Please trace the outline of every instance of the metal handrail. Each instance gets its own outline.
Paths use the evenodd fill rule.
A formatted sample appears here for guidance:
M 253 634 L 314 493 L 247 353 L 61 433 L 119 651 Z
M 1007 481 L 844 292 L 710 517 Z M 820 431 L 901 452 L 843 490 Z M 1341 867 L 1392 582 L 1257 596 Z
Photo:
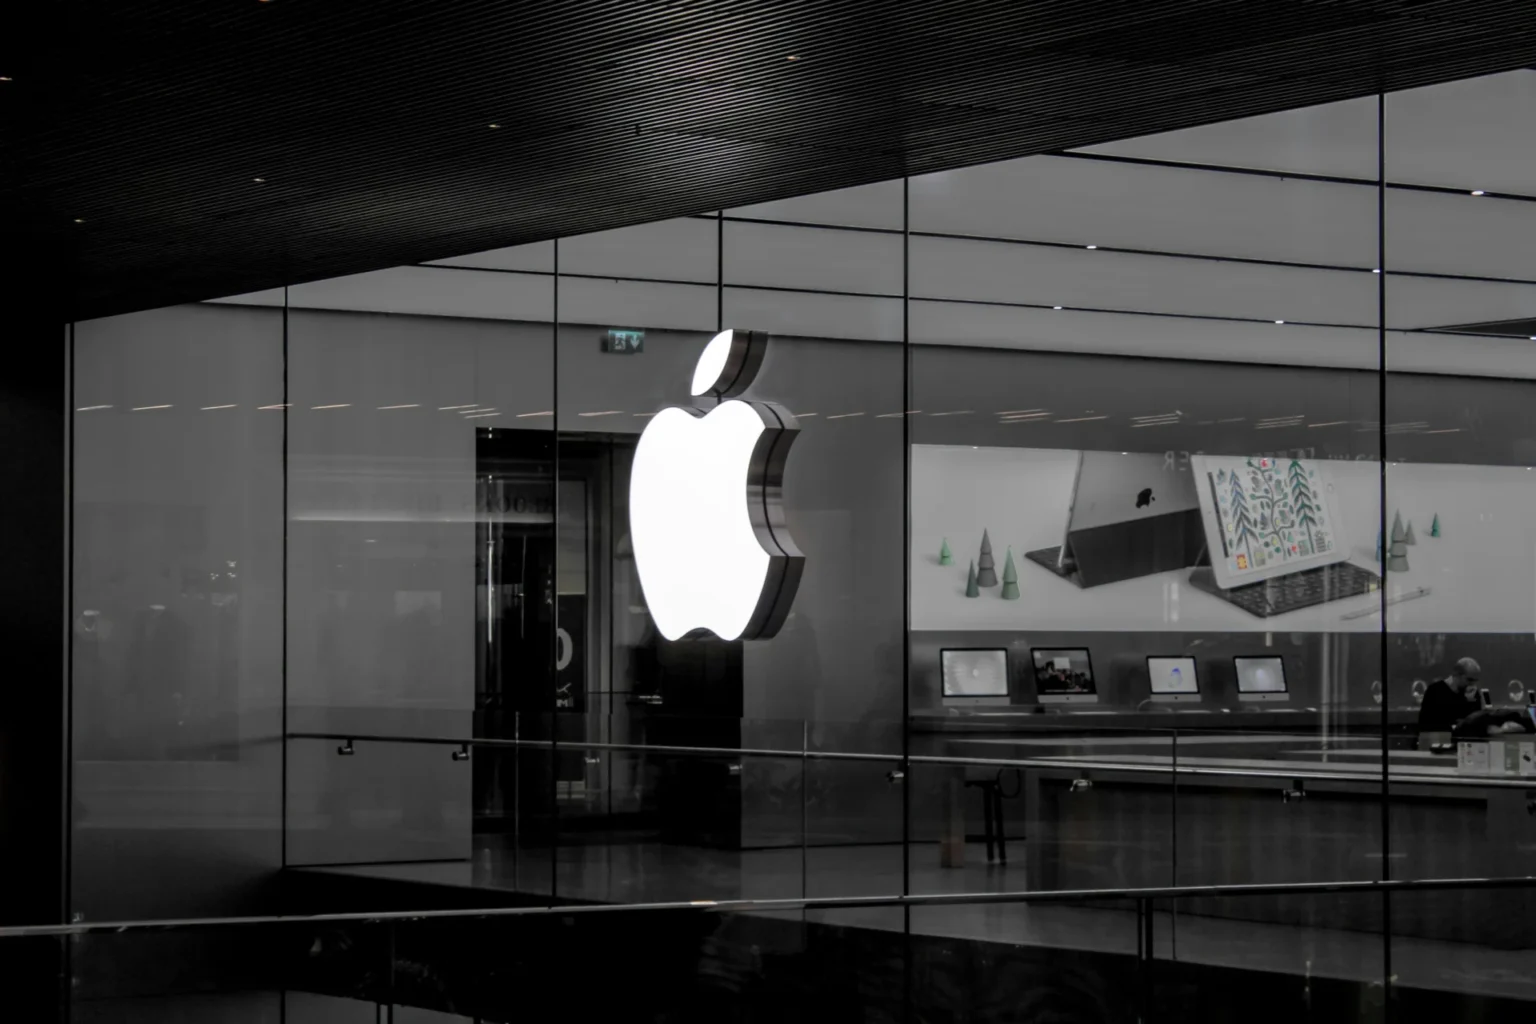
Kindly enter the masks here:
M 1421 879 L 1181 886 L 1085 890 L 1020 891 L 967 893 L 897 894 L 870 896 L 676 901 L 636 904 L 589 903 L 524 907 L 455 908 L 451 909 L 147 920 L 0 927 L 0 939 L 81 936 L 87 934 L 272 925 L 315 925 L 350 922 L 373 923 L 469 918 L 567 916 L 641 911 L 772 912 L 905 906 L 910 907 L 989 904 L 1093 903 L 1291 895 L 1344 895 L 1370 893 L 1536 889 L 1536 875 L 1498 878 Z M 322 865 L 298 870 L 323 870 Z
M 809 750 L 617 743 L 570 739 L 552 740 L 438 737 L 417 735 L 386 735 L 355 732 L 297 732 L 288 734 L 289 739 L 436 745 L 460 747 L 503 747 L 564 748 L 721 757 L 755 757 L 783 759 L 943 765 L 966 767 L 1109 771 L 1136 775 L 1251 778 L 1343 782 L 1370 782 L 1380 780 L 1380 774 L 1319 770 L 1298 765 L 1294 768 L 1228 767 L 1179 763 L 1162 766 L 1065 757 L 1005 758 L 958 757 L 943 755 L 907 755 Z M 1425 775 L 1400 771 L 1386 773 L 1389 781 L 1407 784 L 1536 790 L 1536 777 Z

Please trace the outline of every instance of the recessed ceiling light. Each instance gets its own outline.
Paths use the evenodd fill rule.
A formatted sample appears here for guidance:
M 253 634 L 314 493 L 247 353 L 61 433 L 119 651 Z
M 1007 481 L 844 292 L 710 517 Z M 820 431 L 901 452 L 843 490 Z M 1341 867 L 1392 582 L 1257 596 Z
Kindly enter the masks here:
M 1530 336 L 1528 340 L 1536 341 L 1536 336 Z
M 786 59 L 791 62 L 800 60 L 799 56 L 795 55 L 789 55 Z
M 1485 195 L 1484 190 L 1479 189 L 1477 190 L 1472 190 L 1470 194 L 1473 196 L 1481 196 Z
M 82 224 L 86 221 L 82 218 L 74 218 L 73 222 L 77 224 Z
M 1273 322 L 1278 325 L 1282 325 L 1286 322 L 1285 321 L 1280 319 L 1278 319 Z
M 256 183 L 265 183 L 267 179 L 263 177 L 256 177 L 251 180 Z
M 1383 271 L 1379 268 L 1373 268 L 1372 271 L 1373 274 L 1379 274 Z
M 9 76 L 0 76 L 0 82 L 10 82 L 14 80 Z
M 1058 311 L 1063 309 L 1063 307 L 1059 305 L 1056 305 L 1052 307 L 1053 309 Z
M 491 129 L 498 129 L 502 126 L 498 123 L 491 123 L 486 126 Z
M 1086 246 L 1086 248 L 1090 250 L 1095 250 L 1099 246 L 1092 244 Z

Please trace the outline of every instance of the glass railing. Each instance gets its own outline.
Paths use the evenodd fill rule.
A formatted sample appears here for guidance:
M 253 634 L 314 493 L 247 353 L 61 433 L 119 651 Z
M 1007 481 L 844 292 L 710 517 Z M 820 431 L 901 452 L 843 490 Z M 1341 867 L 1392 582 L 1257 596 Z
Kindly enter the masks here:
M 626 907 L 598 904 L 159 922 L 129 922 L 0 929 L 0 961 L 8 966 L 7 1004 L 17 1020 L 286 1022 L 411 1021 L 505 1021 L 556 1016 L 597 1020 L 929 1020 L 1119 1022 L 1247 1019 L 1478 1022 L 1528 1019 L 1535 1006 L 1536 880 L 1462 880 L 1278 886 L 1153 888 L 1096 892 L 995 892 L 815 899 L 704 901 Z
M 795 721 L 514 714 L 498 736 L 334 730 L 291 733 L 287 826 L 288 868 L 307 869 L 320 909 L 413 909 L 544 900 L 608 903 L 1107 890 L 1216 885 L 1240 886 L 1417 879 L 1522 877 L 1536 872 L 1536 777 L 1458 770 L 1455 758 L 1418 752 L 1382 722 L 1331 720 L 1326 729 L 1084 726 L 1043 715 L 963 733 L 902 730 L 896 722 L 843 727 Z

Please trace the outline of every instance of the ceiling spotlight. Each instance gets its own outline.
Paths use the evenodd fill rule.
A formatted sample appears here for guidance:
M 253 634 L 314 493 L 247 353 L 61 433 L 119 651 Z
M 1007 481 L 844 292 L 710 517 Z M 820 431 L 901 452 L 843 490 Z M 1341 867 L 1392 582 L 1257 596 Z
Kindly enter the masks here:
M 1379 268 L 1373 268 L 1372 271 L 1373 274 L 1379 274 L 1383 271 Z
M 498 123 L 491 123 L 486 126 L 491 129 L 498 129 L 502 126 Z
M 1473 196 L 1481 196 L 1485 195 L 1484 190 L 1479 189 L 1477 190 L 1472 190 L 1470 194 Z
M 1093 250 L 1097 249 L 1099 246 L 1092 244 L 1086 246 L 1086 249 Z
M 13 81 L 12 77 L 8 76 L 0 76 L 0 82 L 9 82 Z
M 1536 341 L 1536 336 L 1529 336 L 1529 340 Z
M 1059 305 L 1052 306 L 1053 310 L 1059 311 L 1063 309 L 1063 307 Z
M 73 222 L 76 224 L 82 224 L 86 221 L 82 218 L 74 218 Z
M 1278 319 L 1273 322 L 1278 325 L 1282 325 L 1286 322 L 1282 319 Z
M 797 61 L 801 58 L 796 55 L 789 55 L 786 59 L 792 62 Z
M 267 179 L 263 177 L 256 177 L 251 180 L 256 183 L 265 183 Z

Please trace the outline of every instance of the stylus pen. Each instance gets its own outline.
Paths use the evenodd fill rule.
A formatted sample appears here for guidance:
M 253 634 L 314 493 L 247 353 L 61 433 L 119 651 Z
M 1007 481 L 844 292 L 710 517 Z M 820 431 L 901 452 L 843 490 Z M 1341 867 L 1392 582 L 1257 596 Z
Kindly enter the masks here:
M 1385 604 L 1389 606 L 1420 598 L 1429 595 L 1432 591 L 1431 587 L 1426 586 L 1417 588 L 1413 591 L 1388 598 Z M 1361 618 L 1376 614 L 1382 609 L 1376 607 L 1343 614 L 1340 620 L 1349 620 Z

